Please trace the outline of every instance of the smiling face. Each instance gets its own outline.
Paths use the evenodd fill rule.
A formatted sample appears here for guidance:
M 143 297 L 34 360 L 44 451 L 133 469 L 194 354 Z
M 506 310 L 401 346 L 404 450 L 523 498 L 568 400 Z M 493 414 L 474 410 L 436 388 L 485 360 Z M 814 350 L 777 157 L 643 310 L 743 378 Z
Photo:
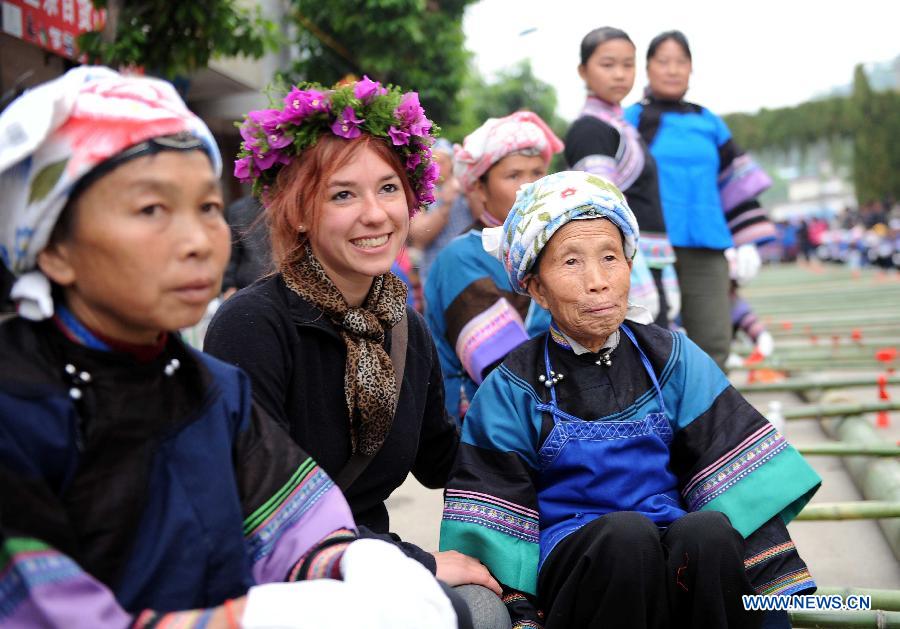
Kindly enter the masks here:
M 195 324 L 205 312 L 208 302 L 218 294 L 230 250 L 230 231 L 222 216 L 223 202 L 220 189 L 207 155 L 199 151 L 167 151 L 131 160 L 108 173 L 84 190 L 73 203 L 70 228 L 39 255 L 38 263 L 46 275 L 63 288 L 67 306 L 79 320 L 92 329 L 114 339 L 135 344 L 152 344 L 162 331 L 172 331 Z
M 599 98 L 609 103 L 618 105 L 632 89 L 635 78 L 635 46 L 629 41 L 622 38 L 615 38 L 604 42 L 597 46 L 585 64 L 579 66 L 578 70 L 589 91 Z
M 658 98 L 666 100 L 679 100 L 685 96 L 689 86 L 689 80 L 692 69 L 691 59 L 684 48 L 673 39 L 667 39 L 658 46 L 653 56 L 648 60 L 647 67 L 648 80 L 651 92 Z
M 547 165 L 540 155 L 527 155 L 514 153 L 506 156 L 495 163 L 487 172 L 483 178 L 477 181 L 473 192 L 480 203 L 493 218 L 500 223 L 505 220 L 516 200 L 516 193 L 521 185 L 534 182 L 547 174 Z
M 528 289 L 533 299 L 552 314 L 553 319 L 562 331 L 592 351 L 599 351 L 609 336 L 625 319 L 630 282 L 631 261 L 625 257 L 621 233 L 613 223 L 606 219 L 572 220 L 556 231 L 542 251 L 536 274 L 529 280 Z
M 347 164 L 333 173 L 325 186 L 324 199 L 315 224 L 308 236 L 313 253 L 350 305 L 358 305 L 363 302 L 375 277 L 388 272 L 406 239 L 409 227 L 409 205 L 400 177 L 393 168 L 368 146 L 358 150 Z

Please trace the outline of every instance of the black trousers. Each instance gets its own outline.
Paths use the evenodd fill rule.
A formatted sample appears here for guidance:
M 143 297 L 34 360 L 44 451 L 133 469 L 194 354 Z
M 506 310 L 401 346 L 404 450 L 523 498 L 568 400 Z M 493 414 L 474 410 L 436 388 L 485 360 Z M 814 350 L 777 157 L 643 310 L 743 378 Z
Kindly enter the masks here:
M 540 602 L 546 614 L 546 629 L 678 629 L 759 628 L 762 622 L 762 613 L 744 611 L 741 595 L 754 593 L 743 567 L 743 539 L 731 526 L 726 516 L 718 512 L 704 511 L 687 514 L 662 531 L 650 520 L 635 512 L 611 513 L 596 519 L 558 544 L 544 563 L 539 575 L 538 591 Z
M 658 268 L 651 268 L 650 270 L 657 290 L 659 301 L 659 312 L 655 318 L 654 323 L 659 326 L 668 329 L 669 325 L 668 308 L 669 307 L 666 294 L 664 289 L 662 277 L 663 270 Z

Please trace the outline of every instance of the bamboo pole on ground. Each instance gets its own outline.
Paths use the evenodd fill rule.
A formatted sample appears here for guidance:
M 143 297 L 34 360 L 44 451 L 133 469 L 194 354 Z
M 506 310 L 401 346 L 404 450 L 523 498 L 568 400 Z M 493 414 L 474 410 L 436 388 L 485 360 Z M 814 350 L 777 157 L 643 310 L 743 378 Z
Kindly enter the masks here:
M 788 392 L 801 393 L 811 391 L 818 391 L 836 389 L 868 387 L 879 387 L 878 376 L 865 376 L 834 378 L 823 377 L 815 375 L 805 378 L 794 378 L 777 382 L 765 382 L 741 384 L 735 387 L 744 395 L 758 393 Z M 900 375 L 885 376 L 885 382 L 886 386 L 900 385 Z
M 851 629 L 871 629 L 894 628 L 900 627 L 900 612 L 894 611 L 870 610 L 872 611 L 842 611 L 820 612 L 790 612 L 792 626 L 797 629 L 828 629 L 832 628 Z
M 852 587 L 819 587 L 815 593 L 823 596 L 834 595 L 838 595 L 845 599 L 851 596 L 859 596 L 861 595 L 870 596 L 871 608 L 889 611 L 900 611 L 900 590 L 873 589 Z
M 900 518 L 900 502 L 869 500 L 865 501 L 821 503 L 808 504 L 797 516 L 796 521 L 824 521 L 870 519 Z
M 900 402 L 863 402 L 839 404 L 808 404 L 782 410 L 784 419 L 789 420 L 849 416 L 856 416 L 875 412 L 900 410 Z
M 895 502 L 900 501 L 900 462 L 894 458 L 877 458 L 858 456 L 842 457 L 842 462 L 862 495 L 865 499 Z M 868 421 L 861 417 L 849 417 L 845 416 L 834 419 L 821 419 L 822 426 L 827 435 L 846 444 L 881 446 L 885 443 Z M 880 519 L 878 523 L 895 557 L 900 561 L 900 519 Z
M 884 445 L 863 445 L 839 443 L 827 443 L 823 444 L 818 444 L 802 445 L 794 444 L 794 446 L 799 452 L 805 456 L 857 456 L 880 457 L 900 457 L 900 446 L 897 446 L 885 443 Z

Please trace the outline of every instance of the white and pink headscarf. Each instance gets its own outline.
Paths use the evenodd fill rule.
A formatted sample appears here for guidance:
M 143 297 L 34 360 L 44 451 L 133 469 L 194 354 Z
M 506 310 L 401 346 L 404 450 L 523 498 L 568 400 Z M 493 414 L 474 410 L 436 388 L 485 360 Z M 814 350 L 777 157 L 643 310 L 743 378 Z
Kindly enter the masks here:
M 125 76 L 105 67 L 80 66 L 54 80 L 27 91 L 0 114 L 0 190 L 4 191 L 0 211 L 0 257 L 5 265 L 18 279 L 12 290 L 12 298 L 18 302 L 20 315 L 34 319 L 48 318 L 53 312 L 49 281 L 36 268 L 37 255 L 46 247 L 58 219 L 78 182 L 100 164 L 141 142 L 185 132 L 196 137 L 210 157 L 217 176 L 221 173 L 221 156 L 212 135 L 203 121 L 189 111 L 173 86 L 165 81 L 138 76 Z
M 496 163 L 509 154 L 521 151 L 532 150 L 536 151 L 548 165 L 553 155 L 563 150 L 564 144 L 538 115 L 529 111 L 519 111 L 501 118 L 490 118 L 480 127 L 466 137 L 462 145 L 456 145 L 454 154 L 455 174 L 467 192 L 471 191 L 478 179 Z

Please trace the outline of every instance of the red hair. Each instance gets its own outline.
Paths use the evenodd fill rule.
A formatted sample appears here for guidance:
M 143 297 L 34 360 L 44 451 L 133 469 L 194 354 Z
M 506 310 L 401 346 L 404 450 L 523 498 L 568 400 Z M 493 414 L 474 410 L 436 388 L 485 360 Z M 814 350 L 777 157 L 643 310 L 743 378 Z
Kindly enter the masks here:
M 268 219 L 273 258 L 278 268 L 290 267 L 301 258 L 308 232 L 317 228 L 329 180 L 336 171 L 344 167 L 364 148 L 370 148 L 399 175 L 411 213 L 417 208 L 416 197 L 399 156 L 385 140 L 365 134 L 350 140 L 331 135 L 323 135 L 314 146 L 306 150 L 283 168 L 278 174 L 274 184 L 264 198 Z M 299 225 L 305 226 L 305 232 L 299 232 Z

